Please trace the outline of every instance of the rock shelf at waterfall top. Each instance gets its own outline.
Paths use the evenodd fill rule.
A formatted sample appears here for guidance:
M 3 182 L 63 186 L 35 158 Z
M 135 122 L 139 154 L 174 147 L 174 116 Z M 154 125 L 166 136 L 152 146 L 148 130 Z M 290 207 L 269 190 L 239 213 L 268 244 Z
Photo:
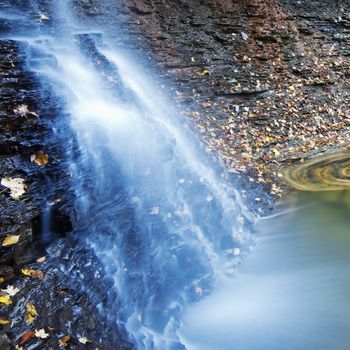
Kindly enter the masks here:
M 350 74 L 349 43 L 349 3 L 313 1 L 306 2 L 276 1 L 262 1 L 256 0 L 245 3 L 228 3 L 223 1 L 203 3 L 198 1 L 184 6 L 182 2 L 171 4 L 162 4 L 155 2 L 134 1 L 130 7 L 139 29 L 156 50 L 154 54 L 163 68 L 165 76 L 175 82 L 173 96 L 185 115 L 192 119 L 207 146 L 209 152 L 218 152 L 228 168 L 244 177 L 249 173 L 252 182 L 268 183 L 272 194 L 280 196 L 284 187 L 280 168 L 294 162 L 302 162 L 305 158 L 312 157 L 329 149 L 340 147 L 349 142 L 350 120 L 349 78 Z

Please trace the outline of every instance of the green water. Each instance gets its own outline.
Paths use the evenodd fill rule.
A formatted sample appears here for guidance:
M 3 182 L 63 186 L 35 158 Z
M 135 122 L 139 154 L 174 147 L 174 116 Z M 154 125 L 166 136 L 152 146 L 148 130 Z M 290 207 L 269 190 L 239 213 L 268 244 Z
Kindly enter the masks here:
M 350 192 L 304 193 L 300 192 L 292 204 L 283 212 L 262 220 L 257 225 L 257 243 L 250 254 L 242 264 L 235 278 L 219 281 L 215 292 L 210 296 L 189 309 L 184 317 L 183 336 L 189 349 L 205 349 L 274 350 L 350 350 Z

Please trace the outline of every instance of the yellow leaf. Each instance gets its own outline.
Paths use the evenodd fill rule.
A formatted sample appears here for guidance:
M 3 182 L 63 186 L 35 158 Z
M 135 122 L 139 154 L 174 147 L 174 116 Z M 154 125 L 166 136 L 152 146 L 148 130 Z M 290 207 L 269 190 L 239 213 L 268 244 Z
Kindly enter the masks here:
M 244 152 L 241 154 L 242 158 L 246 159 L 250 159 L 251 156 L 247 153 Z
M 39 263 L 41 263 L 45 261 L 46 259 L 46 257 L 44 256 L 42 257 L 37 259 L 36 261 Z
M 31 324 L 35 321 L 36 317 L 35 317 L 28 313 L 29 314 L 24 315 L 26 316 L 24 317 L 28 324 Z
M 280 152 L 276 149 L 275 148 L 273 149 L 272 150 L 275 156 L 276 157 L 280 155 Z
M 248 55 L 244 55 L 242 61 L 246 63 L 251 61 L 251 59 Z
M 23 275 L 28 276 L 32 275 L 31 274 L 31 270 L 29 269 L 22 269 L 21 271 Z
M 26 307 L 27 313 L 32 315 L 33 316 L 37 316 L 38 314 L 36 309 L 34 305 L 30 302 L 26 304 Z
M 4 282 L 6 280 L 2 277 L 0 277 L 0 284 Z
M 20 235 L 8 235 L 4 240 L 2 244 L 2 246 L 9 246 L 15 244 L 19 241 Z
M 12 302 L 9 295 L 2 295 L 4 296 L 0 296 L 0 304 L 7 305 L 13 304 L 12 303 Z
M 29 324 L 33 323 L 35 321 L 36 317 L 38 314 L 36 309 L 32 302 L 28 302 L 26 305 L 26 312 L 25 319 L 28 323 Z
M 5 325 L 11 323 L 11 321 L 4 318 L 1 318 L 0 316 L 0 325 Z
M 201 75 L 209 75 L 210 71 L 209 73 L 209 70 L 206 69 L 201 72 L 197 74 Z

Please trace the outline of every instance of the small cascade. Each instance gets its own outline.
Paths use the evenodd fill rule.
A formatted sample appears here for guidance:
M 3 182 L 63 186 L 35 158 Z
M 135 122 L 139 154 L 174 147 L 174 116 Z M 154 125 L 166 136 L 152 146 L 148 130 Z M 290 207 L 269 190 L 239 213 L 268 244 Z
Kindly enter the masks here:
M 218 276 L 230 275 L 234 272 L 242 254 L 250 248 L 251 238 L 243 224 L 251 219 L 249 212 L 245 210 L 237 191 L 223 180 L 192 133 L 186 122 L 129 58 L 105 43 L 102 33 L 81 32 L 68 35 L 65 39 L 49 36 L 27 39 L 31 66 L 44 80 L 50 83 L 65 105 L 65 110 L 71 117 L 71 126 L 75 133 L 79 149 L 78 159 L 72 155 L 71 169 L 72 183 L 76 193 L 77 235 L 86 238 L 105 268 L 109 308 L 101 311 L 126 331 L 131 342 L 141 349 L 183 349 L 177 334 L 180 322 L 179 314 L 187 304 L 198 300 L 210 293 Z

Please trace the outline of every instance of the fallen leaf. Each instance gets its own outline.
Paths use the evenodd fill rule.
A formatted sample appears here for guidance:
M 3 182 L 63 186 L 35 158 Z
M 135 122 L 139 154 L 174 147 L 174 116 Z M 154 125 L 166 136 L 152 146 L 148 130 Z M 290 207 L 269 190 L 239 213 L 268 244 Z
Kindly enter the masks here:
M 0 298 L 0 304 L 7 305 L 13 304 L 12 303 L 11 299 L 9 295 L 1 295 Z
M 61 289 L 58 293 L 58 294 L 60 297 L 64 297 L 68 294 L 69 290 L 67 289 Z
M 47 16 L 48 15 L 43 14 L 39 14 L 38 17 L 38 18 L 40 22 L 43 21 L 51 19 Z
M 5 289 L 1 289 L 1 291 L 9 295 L 10 296 L 15 296 L 20 290 L 21 289 L 15 288 L 11 285 L 10 285 Z
M 240 248 L 234 248 L 233 251 L 233 255 L 236 256 L 240 255 Z
M 206 199 L 209 203 L 210 202 L 213 200 L 213 197 L 210 195 L 207 195 Z
M 43 272 L 39 270 L 23 269 L 21 271 L 23 275 L 28 276 L 35 278 L 42 279 L 44 278 L 44 276 Z
M 26 190 L 26 186 L 24 182 L 24 179 L 18 178 L 2 178 L 1 183 L 4 187 L 9 188 L 11 192 L 10 195 L 13 199 L 17 200 L 24 194 Z
M 70 342 L 71 337 L 68 335 L 66 335 L 59 339 L 58 343 L 60 347 L 67 347 L 68 345 L 69 340 Z
M 280 152 L 276 149 L 275 148 L 273 149 L 272 150 L 275 156 L 276 157 L 280 155 Z
M 28 105 L 27 105 L 24 104 L 19 106 L 13 110 L 15 114 L 17 114 L 23 117 L 27 115 L 28 114 L 34 115 L 35 116 L 39 116 L 34 112 L 33 112 L 28 109 Z
M 35 336 L 38 338 L 45 339 L 49 337 L 49 333 L 46 333 L 44 329 L 37 330 L 36 328 L 35 332 Z
M 33 316 L 37 316 L 38 314 L 36 309 L 34 305 L 32 304 L 34 303 L 28 302 L 26 305 L 26 307 L 27 313 Z
M 7 319 L 3 318 L 0 317 L 0 325 L 5 325 L 11 323 L 11 321 Z
M 4 240 L 2 244 L 2 246 L 8 246 L 16 244 L 19 240 L 20 239 L 20 235 L 8 235 Z
M 23 275 L 28 276 L 32 275 L 31 274 L 31 271 L 33 270 L 27 269 L 22 269 L 21 271 Z
M 38 270 L 31 270 L 31 274 L 30 276 L 34 278 L 43 279 L 44 277 L 44 275 L 42 271 Z
M 158 215 L 159 213 L 160 208 L 158 207 L 153 207 L 151 211 L 151 215 Z
M 81 337 L 78 339 L 80 343 L 85 344 L 92 342 L 85 337 Z
M 24 105 L 24 104 L 19 106 L 13 110 L 15 114 L 17 114 L 21 116 L 25 116 L 28 112 L 29 113 L 28 105 Z
M 244 41 L 246 41 L 248 39 L 248 35 L 244 32 L 241 32 L 241 36 Z
M 27 313 L 24 318 L 27 322 L 28 324 L 32 324 L 36 319 L 36 317 L 28 313 Z
M 31 330 L 27 332 L 21 336 L 19 343 L 20 346 L 23 346 L 30 341 L 35 338 L 35 332 L 32 330 Z
M 245 64 L 246 63 L 251 61 L 251 59 L 248 55 L 244 55 L 242 60 Z
M 197 74 L 204 76 L 202 75 L 209 75 L 210 74 L 209 70 L 206 69 L 201 72 Z
M 47 154 L 42 151 L 39 151 L 37 152 L 31 156 L 31 162 L 33 162 L 39 166 L 42 166 L 48 164 L 49 157 L 48 154 Z
M 201 287 L 197 287 L 195 288 L 195 292 L 197 295 L 201 295 L 203 292 L 202 288 Z
M 42 257 L 37 259 L 36 261 L 39 263 L 41 263 L 45 261 L 46 259 L 46 257 L 44 256 Z

